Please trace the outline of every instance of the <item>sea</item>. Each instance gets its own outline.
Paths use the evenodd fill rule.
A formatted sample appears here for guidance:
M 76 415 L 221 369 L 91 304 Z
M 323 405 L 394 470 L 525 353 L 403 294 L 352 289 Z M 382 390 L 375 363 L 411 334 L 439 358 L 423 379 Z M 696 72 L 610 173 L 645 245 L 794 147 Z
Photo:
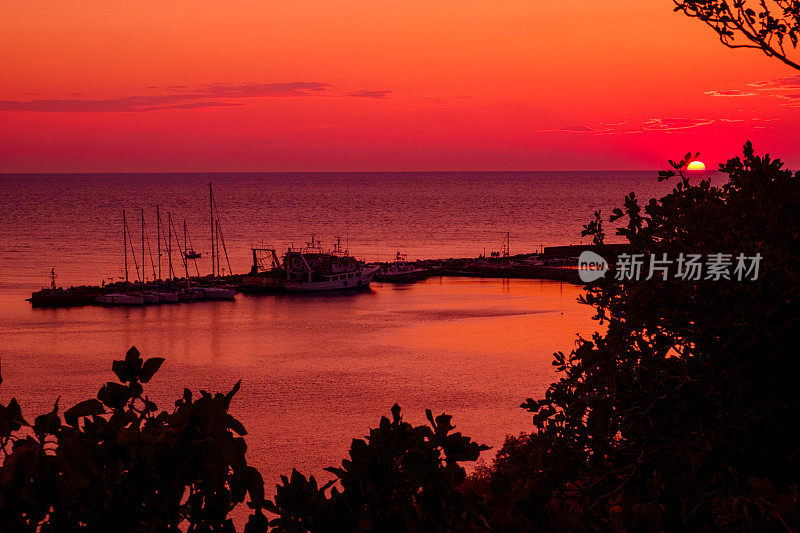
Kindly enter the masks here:
M 185 220 L 190 248 L 202 253 L 196 267 L 199 274 L 210 274 L 210 183 L 224 240 L 222 272 L 244 273 L 252 266 L 251 246 L 284 250 L 313 240 L 328 249 L 338 241 L 350 254 L 367 261 L 391 261 L 399 251 L 410 260 L 477 256 L 501 250 L 508 237 L 510 254 L 537 252 L 542 246 L 588 243 L 579 233 L 597 209 L 608 215 L 631 191 L 644 200 L 667 193 L 673 184 L 658 182 L 656 171 L 586 172 L 39 174 L 0 174 L 0 403 L 16 397 L 29 421 L 58 403 L 62 410 L 93 396 L 105 382 L 114 379 L 110 365 L 134 345 L 146 356 L 167 358 L 145 392 L 167 411 L 185 388 L 224 392 L 243 379 L 230 410 L 247 427 L 248 459 L 264 475 L 268 491 L 294 468 L 323 480 L 330 476 L 322 469 L 340 464 L 353 438 L 363 437 L 398 402 L 407 421 L 425 424 L 425 409 L 452 414 L 457 430 L 493 448 L 483 456 L 488 463 L 507 437 L 532 430 L 530 415 L 518 406 L 527 398 L 540 396 L 556 378 L 551 354 L 572 349 L 579 335 L 588 336 L 597 329 L 591 309 L 577 302 L 581 287 L 554 281 L 435 277 L 411 285 L 373 283 L 370 291 L 321 295 L 238 295 L 234 302 L 212 302 L 132 308 L 32 309 L 25 298 L 48 283 L 53 268 L 58 286 L 98 284 L 124 279 L 123 209 L 127 225 L 130 279 L 158 277 L 158 249 L 161 242 L 161 276 L 168 277 L 167 237 L 172 239 L 174 269 L 183 274 L 175 240 L 183 241 Z M 157 238 L 157 206 L 163 238 Z M 615 241 L 613 225 L 605 232 Z

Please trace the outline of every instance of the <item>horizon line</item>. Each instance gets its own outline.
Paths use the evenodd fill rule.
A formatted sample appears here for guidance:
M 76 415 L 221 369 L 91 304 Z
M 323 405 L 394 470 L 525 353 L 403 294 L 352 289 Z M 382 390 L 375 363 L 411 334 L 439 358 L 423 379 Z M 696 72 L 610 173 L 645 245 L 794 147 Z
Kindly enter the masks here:
M 333 174 L 367 174 L 374 173 L 389 174 L 412 173 L 520 173 L 539 172 L 657 172 L 665 169 L 654 168 L 652 169 L 582 169 L 578 170 L 552 169 L 508 170 L 491 170 L 487 169 L 471 170 L 360 170 L 356 171 L 340 170 L 239 170 L 193 171 L 189 170 L 171 171 L 148 170 L 144 171 L 116 171 L 112 170 L 104 171 L 12 171 L 0 170 L 0 175 L 28 174 L 33 175 L 56 174 L 62 175 L 95 174 Z M 718 169 L 705 169 L 706 172 Z

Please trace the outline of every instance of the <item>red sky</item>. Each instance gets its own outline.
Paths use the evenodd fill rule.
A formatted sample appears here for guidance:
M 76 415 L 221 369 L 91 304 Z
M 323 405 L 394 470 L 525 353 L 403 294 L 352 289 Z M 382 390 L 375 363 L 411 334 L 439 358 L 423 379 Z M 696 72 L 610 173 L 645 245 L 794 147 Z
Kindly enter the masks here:
M 141 1 L 137 3 L 84 0 L 80 2 L 3 0 L 0 22 L 0 171 L 254 171 L 655 169 L 691 150 L 711 165 L 738 153 L 745 139 L 798 167 L 800 148 L 793 133 L 800 127 L 800 74 L 755 51 L 725 49 L 710 29 L 673 11 L 668 0 L 613 0 L 585 2 L 412 0 L 403 2 L 324 0 Z

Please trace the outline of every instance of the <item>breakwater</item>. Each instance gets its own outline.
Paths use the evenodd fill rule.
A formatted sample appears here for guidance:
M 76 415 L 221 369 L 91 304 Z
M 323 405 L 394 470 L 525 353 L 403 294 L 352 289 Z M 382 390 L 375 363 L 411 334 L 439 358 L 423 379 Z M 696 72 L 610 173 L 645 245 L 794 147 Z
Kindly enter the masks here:
M 149 301 L 143 303 L 177 303 L 220 298 L 214 296 L 213 287 L 224 287 L 237 292 L 281 292 L 279 271 L 258 272 L 254 269 L 248 274 L 236 274 L 218 277 L 200 276 L 155 281 L 147 283 L 138 282 L 126 284 L 121 282 L 97 285 L 84 285 L 65 288 L 53 286 L 32 293 L 29 300 L 34 307 L 50 308 L 59 307 L 72 307 L 96 304 L 102 304 L 103 296 L 116 293 L 152 293 L 179 292 L 183 294 L 193 286 L 197 288 L 195 296 L 188 298 Z M 577 257 L 583 250 L 591 250 L 612 259 L 626 247 L 622 245 L 610 245 L 602 246 L 579 245 L 544 247 L 540 253 L 499 257 L 457 258 L 420 260 L 413 263 L 426 271 L 419 279 L 435 276 L 442 276 L 555 280 L 573 284 L 581 284 L 578 274 Z M 385 269 L 392 263 L 374 263 Z M 208 295 L 203 297 L 203 289 Z

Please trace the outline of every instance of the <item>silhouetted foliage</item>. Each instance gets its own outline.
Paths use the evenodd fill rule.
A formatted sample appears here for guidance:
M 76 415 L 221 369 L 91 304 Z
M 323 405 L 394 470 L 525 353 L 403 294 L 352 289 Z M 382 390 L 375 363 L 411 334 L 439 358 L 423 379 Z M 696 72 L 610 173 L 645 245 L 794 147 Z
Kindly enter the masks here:
M 142 383 L 149 382 L 164 361 L 160 357 L 143 360 L 136 348 L 130 348 L 124 360 L 113 361 L 113 370 L 120 382 L 107 382 L 93 399 L 83 401 L 65 411 L 62 422 L 57 401 L 51 412 L 37 417 L 31 427 L 23 418 L 18 403 L 13 398 L 7 407 L 0 406 L 0 444 L 4 458 L 0 474 L 0 531 L 179 531 L 178 527 L 191 532 L 234 531 L 228 513 L 250 493 L 250 499 L 258 503 L 263 500 L 263 483 L 257 471 L 245 462 L 244 426 L 227 412 L 231 401 L 239 387 L 239 383 L 227 394 L 212 394 L 202 391 L 198 399 L 187 389 L 170 414 L 161 410 L 143 394 Z
M 488 449 L 453 431 L 450 415 L 426 413 L 431 426 L 413 426 L 402 420 L 397 404 L 365 440 L 354 438 L 349 457 L 340 468 L 327 468 L 336 478 L 319 488 L 313 476 L 307 478 L 294 470 L 290 478 L 284 476 L 273 501 L 265 501 L 263 476 L 246 461 L 245 427 L 227 411 L 240 383 L 227 394 L 212 394 L 202 391 L 198 399 L 187 388 L 171 413 L 160 410 L 144 393 L 142 384 L 149 382 L 164 361 L 160 358 L 143 359 L 134 347 L 123 360 L 113 361 L 112 369 L 120 382 L 107 382 L 94 398 L 80 402 L 59 416 L 58 400 L 51 412 L 37 417 L 31 426 L 24 418 L 15 398 L 0 408 L 0 448 L 4 456 L 0 471 L 0 531 L 144 531 L 235 532 L 229 513 L 249 495 L 250 516 L 244 530 L 248 533 L 272 531 L 373 531 L 456 530 L 483 523 L 475 494 L 457 489 L 467 477 L 460 463 L 476 461 L 481 451 Z M 263 509 L 277 516 L 270 523 Z
M 348 460 L 343 460 L 341 468 L 328 468 L 342 488 L 331 487 L 333 481 L 319 489 L 313 476 L 307 478 L 294 470 L 289 480 L 284 475 L 273 502 L 266 502 L 264 507 L 279 517 L 269 523 L 279 532 L 324 531 L 380 531 L 384 532 L 427 531 L 475 531 L 486 527 L 476 495 L 468 490 L 458 490 L 466 478 L 465 469 L 458 463 L 476 461 L 481 451 L 489 449 L 452 430 L 451 416 L 443 414 L 433 418 L 431 411 L 425 411 L 431 426 L 414 426 L 402 420 L 399 406 L 395 404 L 391 411 L 392 419 L 383 417 L 378 428 L 372 429 L 367 439 L 353 439 Z
M 757 280 L 663 280 L 658 275 L 647 281 L 615 280 L 615 269 L 588 287 L 582 301 L 596 308 L 596 319 L 606 326 L 605 333 L 581 340 L 571 354 L 557 353 L 553 363 L 564 376 L 539 400 L 528 399 L 522 406 L 531 412 L 537 431 L 529 438 L 510 440 L 499 454 L 490 497 L 510 510 L 496 524 L 641 529 L 800 526 L 796 495 L 800 486 L 800 444 L 797 429 L 800 419 L 800 396 L 798 338 L 800 311 L 800 177 L 782 168 L 781 161 L 755 155 L 751 143 L 745 144 L 743 159 L 733 158 L 720 168 L 730 179 L 719 187 L 704 179 L 693 185 L 683 170 L 693 158 L 692 153 L 659 176 L 661 180 L 680 178 L 670 195 L 641 204 L 633 192 L 626 197 L 623 209 L 615 209 L 610 221 L 628 219 L 618 233 L 629 241 L 632 253 L 677 258 L 682 253 L 762 254 L 762 271 Z M 598 216 L 583 232 L 602 242 L 602 224 Z
M 767 56 L 774 57 L 796 69 L 800 69 L 800 65 L 788 56 L 787 48 L 794 50 L 797 46 L 800 35 L 800 2 L 793 0 L 673 0 L 675 11 L 680 11 L 692 18 L 697 18 L 716 31 L 722 43 L 731 48 L 750 48 L 762 50 Z

